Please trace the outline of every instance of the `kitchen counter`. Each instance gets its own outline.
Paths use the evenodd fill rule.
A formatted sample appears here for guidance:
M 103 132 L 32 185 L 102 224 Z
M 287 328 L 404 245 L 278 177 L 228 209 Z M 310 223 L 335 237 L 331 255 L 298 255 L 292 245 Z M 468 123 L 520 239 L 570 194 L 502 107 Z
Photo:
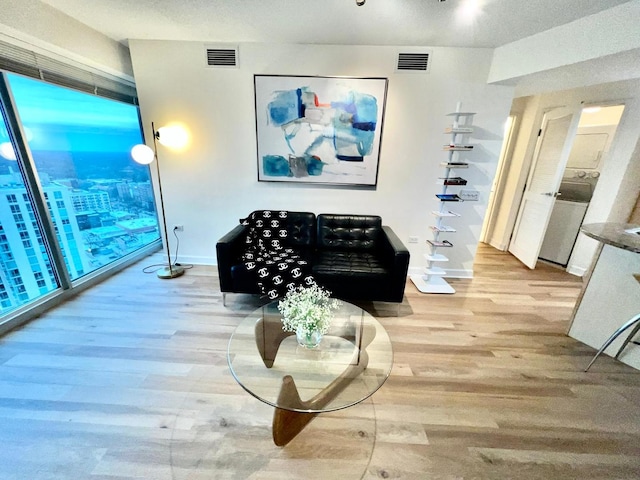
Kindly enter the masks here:
M 640 254 L 640 225 L 613 223 L 584 224 L 581 229 L 582 233 L 603 243 L 634 252 Z M 635 230 L 637 233 L 630 233 L 629 230 Z
M 627 232 L 627 230 L 640 229 L 640 225 L 616 223 L 584 224 L 580 232 L 600 242 L 598 253 L 591 270 L 586 276 L 584 286 L 573 313 L 568 335 L 598 350 L 612 334 L 640 311 L 640 234 Z M 640 370 L 640 347 L 630 343 L 620 356 L 619 360 L 635 368 Z M 624 333 L 608 347 L 605 353 L 614 357 L 625 337 Z M 603 360 L 599 358 L 590 371 L 596 370 Z M 586 359 L 585 367 L 590 359 Z

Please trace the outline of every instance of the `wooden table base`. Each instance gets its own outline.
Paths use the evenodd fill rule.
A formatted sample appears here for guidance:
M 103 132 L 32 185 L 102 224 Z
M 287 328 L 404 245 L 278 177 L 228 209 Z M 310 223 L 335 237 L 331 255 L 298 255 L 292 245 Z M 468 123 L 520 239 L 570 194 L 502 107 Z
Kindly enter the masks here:
M 274 413 L 272 427 L 272 432 L 274 443 L 278 446 L 285 446 L 312 421 L 318 413 L 306 413 L 278 408 L 276 408 Z M 283 401 L 292 408 L 301 409 L 305 409 L 306 405 L 300 398 L 294 381 L 292 377 L 288 375 L 283 378 L 282 388 L 279 395 L 278 404 L 282 404 Z
M 333 400 L 356 378 L 367 368 L 369 360 L 366 348 L 375 338 L 375 328 L 367 326 L 361 329 L 353 340 L 355 345 L 354 356 L 350 366 L 339 376 L 325 388 L 312 398 L 306 401 L 301 400 L 296 384 L 292 376 L 288 375 L 283 376 L 280 392 L 278 396 L 277 405 L 286 405 L 287 409 L 275 407 L 272 428 L 273 442 L 278 446 L 285 446 L 303 430 L 311 421 L 322 410 Z M 259 350 L 267 368 L 271 367 L 280 344 L 290 333 L 265 328 L 264 322 L 259 321 L 256 326 L 256 335 Z

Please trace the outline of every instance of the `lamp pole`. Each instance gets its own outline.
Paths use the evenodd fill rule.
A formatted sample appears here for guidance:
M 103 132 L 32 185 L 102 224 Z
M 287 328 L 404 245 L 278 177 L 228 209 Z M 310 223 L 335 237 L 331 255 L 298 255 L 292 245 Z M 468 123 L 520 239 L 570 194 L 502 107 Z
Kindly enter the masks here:
M 169 279 L 178 277 L 184 274 L 184 267 L 177 265 L 172 265 L 169 246 L 167 225 L 166 221 L 163 194 L 157 149 L 157 141 L 159 140 L 160 136 L 159 132 L 156 132 L 154 123 L 152 121 L 152 127 L 154 151 L 160 200 L 161 212 L 168 263 L 168 266 L 160 268 L 157 272 L 157 277 L 164 279 Z

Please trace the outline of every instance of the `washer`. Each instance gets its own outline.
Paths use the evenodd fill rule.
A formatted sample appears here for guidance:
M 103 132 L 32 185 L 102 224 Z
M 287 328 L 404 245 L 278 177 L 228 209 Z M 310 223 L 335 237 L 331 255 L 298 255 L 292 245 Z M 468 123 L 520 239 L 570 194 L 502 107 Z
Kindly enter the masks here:
M 590 201 L 594 187 L 589 181 L 577 181 L 573 179 L 561 183 L 559 191 L 560 195 L 555 202 L 540 252 L 539 258 L 545 260 L 565 266 L 567 265 Z
M 541 249 L 539 254 L 539 258 L 565 266 L 567 265 L 585 215 L 589 203 L 564 200 L 556 200 L 550 219 Z

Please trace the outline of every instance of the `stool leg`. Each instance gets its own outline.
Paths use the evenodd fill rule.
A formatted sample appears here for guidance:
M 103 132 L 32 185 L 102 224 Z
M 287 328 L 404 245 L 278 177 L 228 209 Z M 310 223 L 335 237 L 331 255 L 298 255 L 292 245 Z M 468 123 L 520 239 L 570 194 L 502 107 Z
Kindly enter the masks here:
M 640 321 L 640 314 L 633 317 L 611 335 L 600 349 L 593 358 L 589 364 L 584 371 L 587 372 L 592 365 L 601 353 L 621 334 L 636 323 Z
M 624 341 L 617 353 L 615 357 L 617 359 L 625 348 L 633 339 L 640 329 L 640 322 L 638 322 L 631 332 Z M 640 315 L 635 318 L 640 321 Z

